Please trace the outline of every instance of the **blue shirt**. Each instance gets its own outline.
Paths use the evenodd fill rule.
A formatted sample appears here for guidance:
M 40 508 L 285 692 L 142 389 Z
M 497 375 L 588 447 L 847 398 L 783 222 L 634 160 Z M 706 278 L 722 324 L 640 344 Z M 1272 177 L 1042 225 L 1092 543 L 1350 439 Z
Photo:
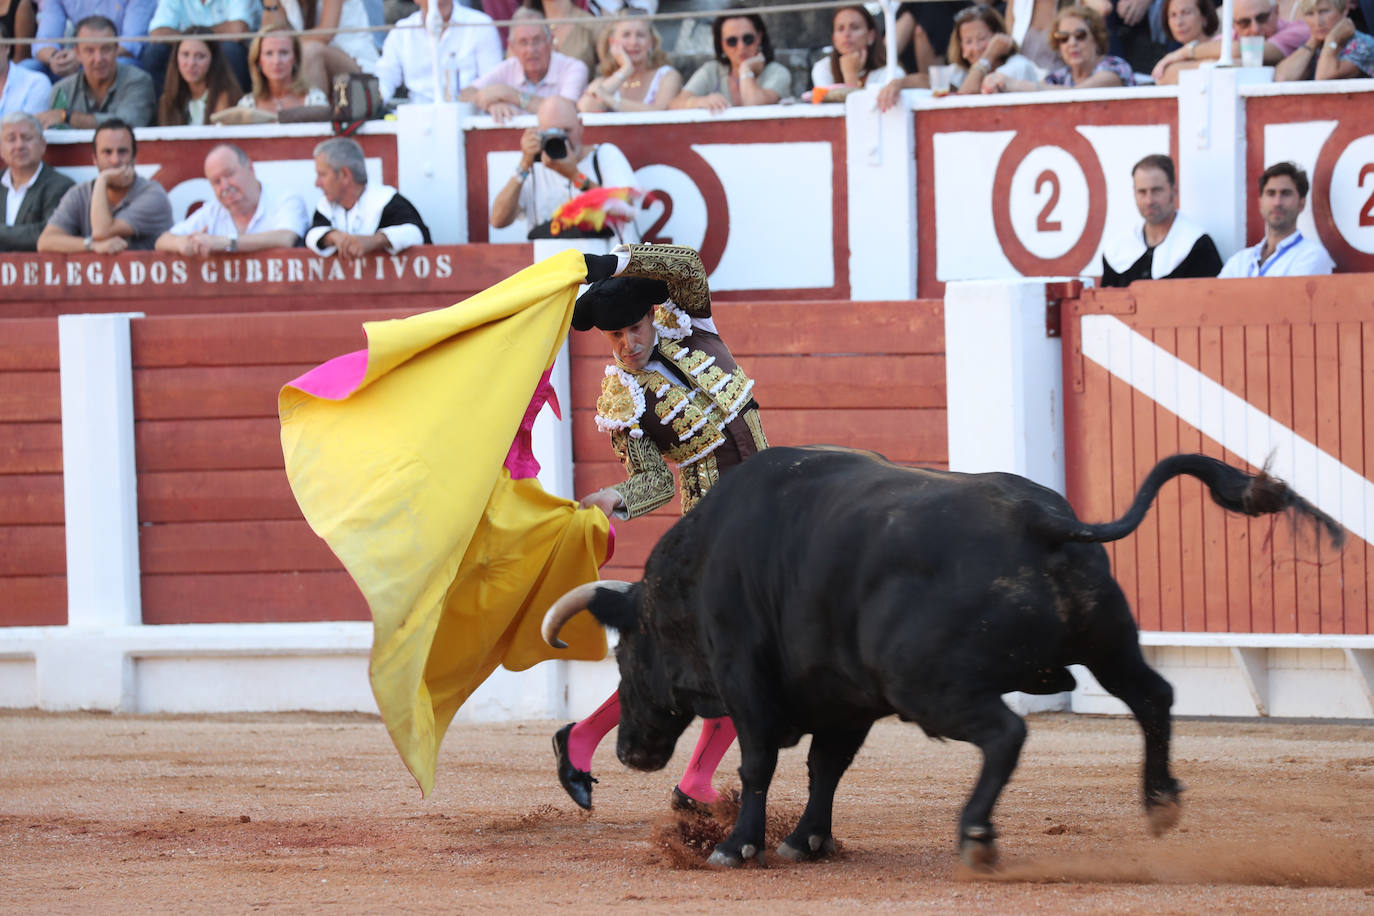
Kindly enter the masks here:
M 101 15 L 113 21 L 118 36 L 146 36 L 150 28 L 149 23 L 157 6 L 157 0 L 38 0 L 36 39 L 49 39 L 35 42 L 33 49 L 34 54 L 45 48 L 58 48 L 57 40 L 64 38 L 68 24 L 74 25 L 88 16 Z M 137 59 L 146 45 L 142 43 L 121 43 L 121 54 Z
M 260 24 L 261 3 L 251 0 L 159 0 L 148 29 L 169 28 L 182 33 L 188 28 L 198 26 L 210 28 L 226 22 L 237 21 L 244 22 L 250 30 L 256 30 Z

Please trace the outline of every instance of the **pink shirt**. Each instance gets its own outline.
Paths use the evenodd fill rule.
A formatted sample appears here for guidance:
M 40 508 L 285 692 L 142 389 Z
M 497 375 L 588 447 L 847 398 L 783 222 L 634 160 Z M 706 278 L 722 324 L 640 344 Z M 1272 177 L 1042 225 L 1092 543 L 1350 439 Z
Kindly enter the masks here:
M 1276 30 L 1274 34 L 1266 38 L 1267 42 L 1275 45 L 1286 58 L 1309 39 L 1310 32 L 1306 24 L 1300 21 L 1290 21 L 1279 18 L 1276 22 Z M 1233 39 L 1240 38 L 1233 29 Z
M 588 72 L 585 62 L 553 50 L 548 71 L 539 83 L 533 83 L 526 78 L 520 61 L 513 57 L 508 57 L 495 67 L 477 78 L 470 85 L 477 88 L 498 84 L 503 84 L 534 96 L 545 96 L 560 95 L 576 103 L 585 90 L 588 80 Z

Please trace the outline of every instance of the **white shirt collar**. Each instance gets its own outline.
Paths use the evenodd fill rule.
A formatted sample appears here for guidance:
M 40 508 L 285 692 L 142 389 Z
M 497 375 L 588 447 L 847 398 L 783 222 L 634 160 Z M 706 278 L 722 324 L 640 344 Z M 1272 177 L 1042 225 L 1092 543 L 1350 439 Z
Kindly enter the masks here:
M 21 186 L 16 187 L 13 183 L 11 170 L 6 168 L 2 177 L 0 175 L 0 182 L 13 193 L 26 192 L 34 184 L 43 169 L 44 165 L 40 160 L 38 167 L 33 173 L 28 181 Z

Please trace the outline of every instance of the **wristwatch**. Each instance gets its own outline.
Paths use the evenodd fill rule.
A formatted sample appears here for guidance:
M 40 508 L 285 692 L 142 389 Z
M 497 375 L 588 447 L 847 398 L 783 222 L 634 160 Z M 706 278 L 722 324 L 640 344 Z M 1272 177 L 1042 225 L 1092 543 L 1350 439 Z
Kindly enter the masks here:
M 226 247 L 226 252 L 231 253 L 236 252 L 238 244 L 238 240 L 237 236 L 229 236 Z
M 992 68 L 990 63 L 987 58 L 984 57 L 979 59 L 974 66 L 982 70 L 985 74 L 991 72 Z
M 85 251 L 93 251 L 93 238 L 90 236 L 85 236 L 83 242 Z

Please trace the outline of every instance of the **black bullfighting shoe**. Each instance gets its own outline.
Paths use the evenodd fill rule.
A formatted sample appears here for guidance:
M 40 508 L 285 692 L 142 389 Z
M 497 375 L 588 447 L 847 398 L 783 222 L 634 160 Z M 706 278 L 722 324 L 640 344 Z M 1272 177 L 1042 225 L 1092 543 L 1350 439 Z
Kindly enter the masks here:
M 557 731 L 552 739 L 553 749 L 556 757 L 559 782 L 573 801 L 584 809 L 590 810 L 592 806 L 591 797 L 592 787 L 597 781 L 589 772 L 578 769 L 572 763 L 569 756 L 568 745 L 570 731 L 576 723 L 569 723 Z
M 674 786 L 671 797 L 671 809 L 692 814 L 702 817 L 709 818 L 713 816 L 710 805 L 693 798 L 682 791 L 680 787 Z

